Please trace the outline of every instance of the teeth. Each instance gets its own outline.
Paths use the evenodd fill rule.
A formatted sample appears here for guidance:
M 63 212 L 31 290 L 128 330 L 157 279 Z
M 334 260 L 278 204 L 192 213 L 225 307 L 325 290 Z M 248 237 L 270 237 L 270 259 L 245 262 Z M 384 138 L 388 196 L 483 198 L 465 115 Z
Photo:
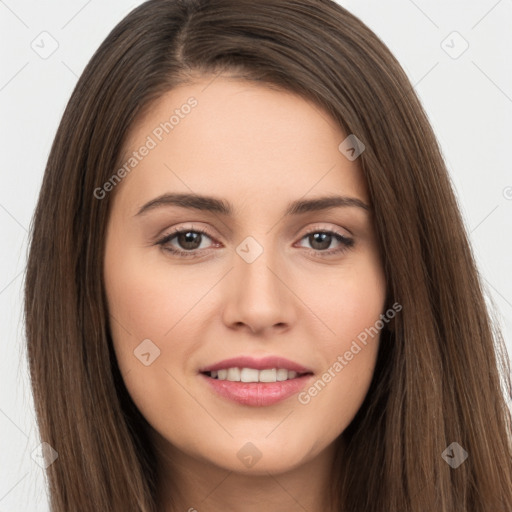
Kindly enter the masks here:
M 240 378 L 236 380 L 238 380 L 242 382 L 258 382 L 259 380 L 259 374 L 260 372 L 256 369 L 246 368 L 242 368 L 240 372 Z
M 275 368 L 269 369 L 259 370 L 251 368 L 238 368 L 234 367 L 210 372 L 210 377 L 220 380 L 225 380 L 237 382 L 278 382 L 296 378 L 299 374 L 295 371 L 289 371 L 285 369 L 279 369 Z
M 283 381 L 288 379 L 288 370 L 284 369 L 278 369 L 276 373 L 277 373 L 276 378 L 277 381 Z
M 264 369 L 259 372 L 259 381 L 262 382 L 276 382 L 277 380 L 276 375 L 278 370 L 274 369 Z
M 229 368 L 227 371 L 227 380 L 232 381 L 240 381 L 241 375 L 240 369 L 238 368 Z

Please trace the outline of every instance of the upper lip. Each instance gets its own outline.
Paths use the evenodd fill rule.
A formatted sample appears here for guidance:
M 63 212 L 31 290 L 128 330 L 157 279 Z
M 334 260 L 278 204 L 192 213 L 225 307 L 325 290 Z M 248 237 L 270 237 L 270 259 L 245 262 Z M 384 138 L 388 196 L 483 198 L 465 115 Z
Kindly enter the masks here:
M 237 367 L 242 368 L 251 368 L 259 370 L 277 368 L 286 369 L 291 371 L 295 371 L 299 373 L 313 373 L 312 370 L 286 358 L 277 356 L 267 356 L 259 359 L 249 356 L 240 356 L 223 360 L 211 365 L 209 365 L 199 369 L 199 372 L 204 373 L 214 371 L 221 369 L 225 369 Z

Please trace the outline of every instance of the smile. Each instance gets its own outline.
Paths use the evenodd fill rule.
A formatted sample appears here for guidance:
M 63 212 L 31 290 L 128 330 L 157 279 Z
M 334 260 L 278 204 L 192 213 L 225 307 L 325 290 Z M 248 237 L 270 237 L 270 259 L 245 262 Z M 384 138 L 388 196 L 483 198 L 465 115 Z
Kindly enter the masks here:
M 295 371 L 274 368 L 259 370 L 252 368 L 242 368 L 234 367 L 208 372 L 203 372 L 199 374 L 206 382 L 212 391 L 224 398 L 242 405 L 259 407 L 272 405 L 282 401 L 300 392 L 307 384 L 313 375 L 312 373 L 306 373 L 300 374 Z

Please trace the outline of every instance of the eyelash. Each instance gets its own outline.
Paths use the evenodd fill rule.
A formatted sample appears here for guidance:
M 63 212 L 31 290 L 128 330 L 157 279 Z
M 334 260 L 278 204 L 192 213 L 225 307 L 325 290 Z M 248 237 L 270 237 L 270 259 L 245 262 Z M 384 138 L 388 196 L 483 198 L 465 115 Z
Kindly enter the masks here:
M 160 245 L 165 250 L 179 257 L 186 258 L 193 258 L 200 257 L 199 250 L 195 249 L 192 251 L 186 251 L 165 246 L 178 235 L 191 232 L 204 235 L 213 240 L 213 237 L 206 231 L 200 228 L 186 228 L 184 229 L 177 229 L 166 235 L 156 242 L 155 245 Z M 316 257 L 324 257 L 336 254 L 342 254 L 354 246 L 354 240 L 343 235 L 335 231 L 313 228 L 302 236 L 301 240 L 312 234 L 323 233 L 321 234 L 333 235 L 335 239 L 341 243 L 340 247 L 336 249 L 324 250 L 322 251 L 313 249 L 309 249 L 308 252 Z

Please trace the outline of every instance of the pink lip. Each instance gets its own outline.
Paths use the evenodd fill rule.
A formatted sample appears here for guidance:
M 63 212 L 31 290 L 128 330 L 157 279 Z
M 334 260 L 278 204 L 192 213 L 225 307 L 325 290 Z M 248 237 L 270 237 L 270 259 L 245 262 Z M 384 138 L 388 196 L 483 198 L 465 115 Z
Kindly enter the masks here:
M 282 357 L 273 356 L 269 356 L 258 359 L 248 356 L 242 356 L 224 360 L 200 369 L 199 370 L 201 373 L 236 367 L 241 368 L 251 368 L 259 370 L 277 368 L 286 369 L 291 371 L 295 371 L 299 373 L 313 373 L 311 370 L 297 363 Z
M 205 379 L 214 391 L 221 396 L 243 405 L 262 407 L 271 405 L 281 401 L 297 393 L 306 386 L 313 376 L 312 374 L 303 375 L 290 380 L 272 383 L 263 383 L 259 382 L 247 383 L 214 379 L 204 374 L 200 374 L 200 378 Z

